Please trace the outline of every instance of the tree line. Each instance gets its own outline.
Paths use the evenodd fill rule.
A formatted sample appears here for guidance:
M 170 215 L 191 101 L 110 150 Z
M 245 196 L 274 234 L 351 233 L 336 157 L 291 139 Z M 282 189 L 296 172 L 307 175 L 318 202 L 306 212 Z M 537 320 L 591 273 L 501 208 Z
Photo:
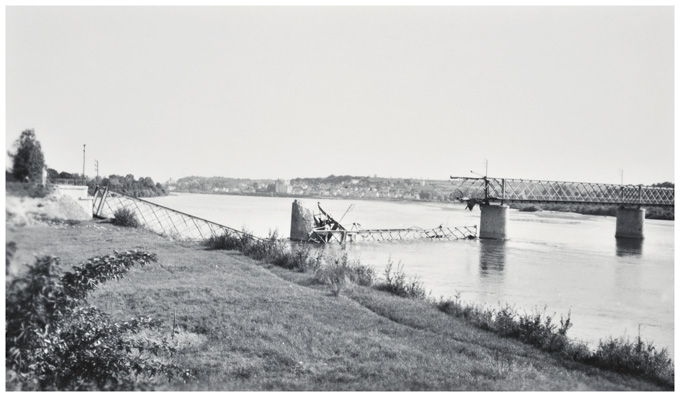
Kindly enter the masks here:
M 47 181 L 53 183 L 61 180 L 86 181 L 89 193 L 93 194 L 96 187 L 107 187 L 120 193 L 136 197 L 150 197 L 167 195 L 167 191 L 160 183 L 156 183 L 149 177 L 142 177 L 136 180 L 132 173 L 124 176 L 113 174 L 103 178 L 86 178 L 83 174 L 65 172 L 46 167 L 45 158 L 40 144 L 33 129 L 27 129 L 22 132 L 20 136 L 14 144 L 15 152 L 7 152 L 12 159 L 12 169 L 6 172 L 6 181 L 11 182 L 24 182 L 36 184 L 42 184 L 43 169 L 47 172 Z

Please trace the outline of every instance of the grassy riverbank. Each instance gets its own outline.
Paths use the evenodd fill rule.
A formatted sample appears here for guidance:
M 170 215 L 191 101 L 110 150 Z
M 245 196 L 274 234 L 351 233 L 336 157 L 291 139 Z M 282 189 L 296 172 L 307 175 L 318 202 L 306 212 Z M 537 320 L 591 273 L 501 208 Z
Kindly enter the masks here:
M 7 228 L 7 241 L 14 241 L 18 247 L 11 274 L 21 273 L 20 263 L 32 263 L 34 254 L 49 254 L 61 257 L 64 264 L 79 263 L 91 257 L 110 253 L 114 250 L 141 249 L 158 254 L 159 263 L 135 269 L 124 279 L 103 284 L 90 301 L 118 321 L 147 314 L 166 323 L 165 334 L 152 337 L 170 337 L 179 350 L 174 359 L 179 366 L 193 369 L 197 379 L 188 383 L 162 384 L 161 389 L 180 390 L 658 390 L 672 387 L 578 363 L 556 354 L 545 353 L 532 346 L 482 330 L 468 321 L 444 313 L 426 300 L 401 298 L 386 292 L 350 283 L 336 296 L 310 273 L 297 272 L 251 259 L 235 251 L 210 250 L 202 246 L 176 243 L 142 230 L 117 227 L 109 224 L 88 221 L 77 224 L 42 225 Z

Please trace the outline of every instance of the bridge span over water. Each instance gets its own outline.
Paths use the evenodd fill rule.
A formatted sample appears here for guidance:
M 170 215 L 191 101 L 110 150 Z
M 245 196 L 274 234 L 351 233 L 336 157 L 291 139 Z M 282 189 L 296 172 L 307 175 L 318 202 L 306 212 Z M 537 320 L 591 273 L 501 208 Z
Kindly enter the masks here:
M 480 238 L 505 239 L 508 220 L 507 203 L 535 203 L 601 205 L 618 205 L 616 231 L 615 237 L 640 239 L 644 237 L 645 207 L 674 207 L 674 188 L 667 188 L 637 185 L 623 185 L 595 183 L 513 179 L 482 177 L 452 177 L 450 179 L 456 190 L 458 200 L 467 203 L 470 210 L 476 205 L 481 207 Z

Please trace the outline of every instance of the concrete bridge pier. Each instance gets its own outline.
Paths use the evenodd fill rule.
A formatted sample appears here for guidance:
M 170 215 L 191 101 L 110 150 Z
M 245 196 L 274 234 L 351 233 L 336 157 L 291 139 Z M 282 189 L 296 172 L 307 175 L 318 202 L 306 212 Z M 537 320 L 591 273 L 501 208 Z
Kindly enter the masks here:
M 314 227 L 314 220 L 312 212 L 305 205 L 301 200 L 294 200 L 292 207 L 291 222 L 290 239 L 294 241 L 307 241 L 310 233 Z
M 484 239 L 489 239 L 504 240 L 508 237 L 506 232 L 508 221 L 508 206 L 504 205 L 480 205 L 481 214 L 479 238 Z
M 645 209 L 639 208 L 626 208 L 622 207 L 617 210 L 616 229 L 615 238 L 625 238 L 644 239 L 644 229 Z

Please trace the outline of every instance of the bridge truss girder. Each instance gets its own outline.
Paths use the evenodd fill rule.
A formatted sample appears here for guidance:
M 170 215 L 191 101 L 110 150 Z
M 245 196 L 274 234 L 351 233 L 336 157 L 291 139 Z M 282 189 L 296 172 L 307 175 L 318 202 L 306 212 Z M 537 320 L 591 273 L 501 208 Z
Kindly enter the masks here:
M 550 203 L 599 205 L 603 204 L 637 206 L 674 206 L 674 189 L 637 185 L 625 185 L 573 182 L 495 178 L 484 177 L 480 178 L 458 177 L 451 177 L 451 181 L 459 194 L 456 198 L 461 201 L 476 202 L 488 204 L 493 202 L 508 203 Z

